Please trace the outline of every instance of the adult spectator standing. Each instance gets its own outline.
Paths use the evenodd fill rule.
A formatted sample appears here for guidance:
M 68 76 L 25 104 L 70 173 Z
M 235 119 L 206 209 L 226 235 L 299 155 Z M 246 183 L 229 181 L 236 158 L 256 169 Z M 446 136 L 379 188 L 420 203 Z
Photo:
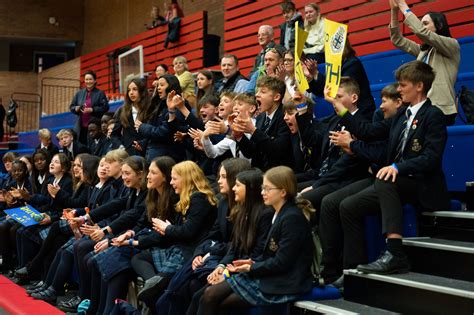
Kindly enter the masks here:
M 284 49 L 281 45 L 274 43 L 274 31 L 272 26 L 268 25 L 260 25 L 257 36 L 258 38 L 258 43 L 262 49 L 256 57 L 255 63 L 253 68 L 250 74 L 250 76 L 262 66 L 264 65 L 264 57 L 267 51 L 273 48 L 277 48 L 280 51 L 284 51 Z
M 220 81 L 216 83 L 216 90 L 218 94 L 225 92 L 231 92 L 240 93 L 244 92 L 248 84 L 248 80 L 240 73 L 239 68 L 238 60 L 237 56 L 231 54 L 227 54 L 222 57 L 221 62 L 221 72 L 223 77 Z
M 108 111 L 109 107 L 108 101 L 103 91 L 96 88 L 96 73 L 90 70 L 85 72 L 84 77 L 85 88 L 82 89 L 75 94 L 70 106 L 70 110 L 73 114 L 78 115 L 74 130 L 78 136 L 78 141 L 87 146 L 88 138 L 88 124 L 91 117 L 96 117 L 100 120 L 104 113 Z
M 299 21 L 299 27 L 303 29 L 303 19 L 300 13 L 296 9 L 295 5 L 292 1 L 283 2 L 280 6 L 282 10 L 285 22 L 280 25 L 280 44 L 288 50 L 294 50 L 295 42 L 295 22 Z
M 310 3 L 305 6 L 305 12 L 304 29 L 308 34 L 303 50 L 304 53 L 308 59 L 313 59 L 320 63 L 325 63 L 324 46 L 324 20 L 320 14 L 320 9 L 318 5 L 314 3 Z
M 454 85 L 456 81 L 460 62 L 460 46 L 457 40 L 451 37 L 446 17 L 443 13 L 437 12 L 430 12 L 422 17 L 421 22 L 410 9 L 404 0 L 389 0 L 391 9 L 390 37 L 393 44 L 398 48 L 412 55 L 433 67 L 436 74 L 432 87 L 427 96 L 435 106 L 439 107 L 445 116 L 447 125 L 453 125 L 457 114 L 455 99 Z M 422 41 L 421 45 L 404 37 L 401 33 L 399 27 L 398 14 L 398 9 L 402 12 L 405 18 L 404 22 L 418 38 Z

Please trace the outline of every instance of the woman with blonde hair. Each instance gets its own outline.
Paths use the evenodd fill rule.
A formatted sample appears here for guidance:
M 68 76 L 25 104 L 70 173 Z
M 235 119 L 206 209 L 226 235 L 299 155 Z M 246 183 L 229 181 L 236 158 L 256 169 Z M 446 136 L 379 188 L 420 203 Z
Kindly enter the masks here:
M 140 252 L 132 258 L 132 266 L 136 273 L 145 280 L 144 288 L 139 292 L 137 297 L 153 309 L 154 303 L 167 286 L 173 275 L 183 266 L 184 262 L 192 258 L 195 247 L 203 241 L 216 217 L 216 210 L 217 200 L 203 172 L 196 163 L 189 161 L 183 161 L 173 167 L 171 173 L 171 185 L 180 200 L 175 204 L 176 216 L 173 223 L 157 218 L 152 219 L 156 237 L 154 247 Z
M 187 60 L 184 56 L 176 56 L 173 61 L 173 68 L 175 72 L 175 75 L 178 79 L 183 92 L 183 97 L 191 104 L 192 108 L 196 108 L 196 102 L 197 104 L 195 93 L 194 95 L 195 83 L 194 78 L 192 74 L 189 70 Z
M 320 10 L 319 6 L 315 3 L 309 3 L 304 7 L 305 13 L 304 26 L 304 30 L 309 33 L 303 49 L 306 58 L 315 60 L 319 63 L 325 63 L 324 48 L 324 20 L 320 14 Z

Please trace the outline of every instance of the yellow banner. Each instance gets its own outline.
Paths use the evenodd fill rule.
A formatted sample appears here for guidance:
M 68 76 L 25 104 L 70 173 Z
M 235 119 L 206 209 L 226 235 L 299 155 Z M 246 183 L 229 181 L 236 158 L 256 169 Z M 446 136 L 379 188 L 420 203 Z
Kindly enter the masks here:
M 299 28 L 299 23 L 297 20 L 295 23 L 295 51 L 294 53 L 295 65 L 294 69 L 296 82 L 298 88 L 301 93 L 304 93 L 309 87 L 309 85 L 303 71 L 301 63 L 301 55 L 303 51 L 304 45 L 308 36 L 308 32 L 305 31 Z
M 324 20 L 325 42 L 326 77 L 325 85 L 329 85 L 331 89 L 330 97 L 335 97 L 337 93 L 340 82 L 342 65 L 342 56 L 347 36 L 347 25 L 339 23 L 326 19 Z

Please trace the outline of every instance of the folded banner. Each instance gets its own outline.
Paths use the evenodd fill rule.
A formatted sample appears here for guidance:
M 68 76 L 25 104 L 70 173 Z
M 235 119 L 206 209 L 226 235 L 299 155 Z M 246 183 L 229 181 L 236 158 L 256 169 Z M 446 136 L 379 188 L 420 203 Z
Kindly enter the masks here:
M 347 25 L 339 23 L 326 19 L 325 20 L 324 28 L 325 34 L 325 49 L 326 71 L 326 79 L 325 86 L 329 85 L 331 87 L 330 96 L 335 97 L 337 93 L 340 82 L 342 66 L 342 57 L 347 36 Z
M 299 23 L 297 20 L 295 23 L 295 51 L 294 53 L 295 65 L 294 69 L 296 82 L 298 88 L 301 93 L 305 93 L 305 92 L 309 87 L 309 85 L 303 71 L 300 58 L 303 51 L 304 45 L 308 36 L 308 32 L 305 31 L 299 28 Z
M 29 205 L 26 205 L 22 207 L 9 209 L 4 211 L 7 215 L 12 216 L 10 217 L 24 226 L 29 226 L 38 224 L 43 218 L 43 215 L 35 209 Z

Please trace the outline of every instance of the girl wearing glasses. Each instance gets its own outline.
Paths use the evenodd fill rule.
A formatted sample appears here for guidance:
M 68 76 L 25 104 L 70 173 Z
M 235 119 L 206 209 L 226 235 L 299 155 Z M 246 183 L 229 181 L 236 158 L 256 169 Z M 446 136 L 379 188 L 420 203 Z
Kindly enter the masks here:
M 206 289 L 200 303 L 198 314 L 219 314 L 223 307 L 228 308 L 242 307 L 242 304 L 256 306 L 261 306 L 284 303 L 295 300 L 302 294 L 312 290 L 312 279 L 310 269 L 313 251 L 310 226 L 308 221 L 310 213 L 314 211 L 307 200 L 295 200 L 297 189 L 295 176 L 292 170 L 285 166 L 278 166 L 267 171 L 264 175 L 261 191 L 264 204 L 275 209 L 269 234 L 266 239 L 262 255 L 257 259 L 240 259 L 228 264 L 224 273 L 226 281 Z

